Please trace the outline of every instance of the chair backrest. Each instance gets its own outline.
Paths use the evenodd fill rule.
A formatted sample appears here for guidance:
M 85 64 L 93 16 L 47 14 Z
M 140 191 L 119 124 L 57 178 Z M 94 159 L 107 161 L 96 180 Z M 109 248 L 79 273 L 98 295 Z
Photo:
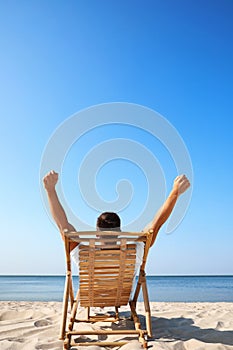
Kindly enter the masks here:
M 135 267 L 138 245 L 143 245 L 144 253 L 141 266 L 144 268 L 149 247 L 148 238 L 148 233 L 116 232 L 106 231 L 96 232 L 68 232 L 66 248 L 68 260 L 67 265 L 70 269 L 69 242 L 75 241 L 79 243 L 78 249 L 79 257 L 79 289 L 80 305 L 86 307 L 98 306 L 96 307 L 118 306 L 127 305 L 132 289 L 136 271 Z

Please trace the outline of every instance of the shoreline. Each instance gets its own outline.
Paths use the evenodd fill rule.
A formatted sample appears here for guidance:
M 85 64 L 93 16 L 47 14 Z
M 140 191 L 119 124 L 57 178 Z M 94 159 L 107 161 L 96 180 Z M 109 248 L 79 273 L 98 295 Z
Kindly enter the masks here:
M 216 349 L 233 349 L 233 302 L 151 302 L 152 325 L 154 337 L 148 344 L 151 349 L 171 349 L 175 350 Z M 41 349 L 58 350 L 62 350 L 63 342 L 58 340 L 62 309 L 62 302 L 51 301 L 47 302 L 39 301 L 34 302 L 24 301 L 0 301 L 0 346 L 1 350 L 36 350 Z M 141 349 L 137 341 L 132 341 L 121 349 L 135 350 Z M 138 302 L 138 313 L 143 321 L 144 309 L 143 302 Z M 119 311 L 129 315 L 129 307 L 122 307 Z M 78 312 L 83 312 L 82 307 Z M 101 349 L 99 346 L 94 350 Z M 84 349 L 89 347 L 81 347 Z

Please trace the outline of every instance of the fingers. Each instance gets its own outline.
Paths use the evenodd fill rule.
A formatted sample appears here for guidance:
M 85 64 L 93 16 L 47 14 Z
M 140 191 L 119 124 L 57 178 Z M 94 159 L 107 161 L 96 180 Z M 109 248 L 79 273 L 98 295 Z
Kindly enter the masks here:
M 182 193 L 187 190 L 190 186 L 190 183 L 189 182 L 185 182 L 181 184 L 179 190 L 180 193 Z
M 183 174 L 184 175 L 180 175 L 175 179 L 176 185 L 177 187 L 178 185 L 178 190 L 179 194 L 181 194 L 185 192 L 190 186 L 190 183 L 186 176 Z
M 177 176 L 174 181 L 177 182 L 181 183 L 184 182 L 189 182 L 189 181 L 185 175 L 183 174 L 178 176 Z
M 43 179 L 43 183 L 46 185 L 55 183 L 58 181 L 58 173 L 57 173 L 53 170 L 52 170 L 46 174 Z
M 46 174 L 46 176 L 53 175 L 58 175 L 58 173 L 57 173 L 53 170 L 52 170 Z
M 182 194 L 183 193 L 190 187 L 190 183 L 186 176 L 183 174 L 178 176 L 177 176 L 174 181 L 174 185 L 177 190 L 178 190 L 178 194 Z
M 186 180 L 188 180 L 186 176 L 183 174 L 182 175 L 178 175 L 175 179 L 174 181 L 176 181 L 180 182 Z

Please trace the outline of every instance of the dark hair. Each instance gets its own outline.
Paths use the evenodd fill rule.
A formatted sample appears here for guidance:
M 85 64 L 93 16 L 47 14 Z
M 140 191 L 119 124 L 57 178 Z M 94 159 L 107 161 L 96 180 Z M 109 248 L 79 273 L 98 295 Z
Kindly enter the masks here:
M 118 232 L 120 229 L 121 222 L 120 218 L 116 213 L 112 212 L 103 212 L 97 219 L 97 228 L 102 229 L 111 229 L 116 228 Z

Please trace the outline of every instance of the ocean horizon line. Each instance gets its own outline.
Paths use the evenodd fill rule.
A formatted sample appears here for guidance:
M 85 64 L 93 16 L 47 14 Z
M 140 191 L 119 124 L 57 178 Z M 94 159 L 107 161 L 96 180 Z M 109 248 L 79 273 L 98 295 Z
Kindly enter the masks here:
M 151 275 L 153 274 L 148 274 L 145 276 L 150 277 L 233 277 L 233 274 L 170 274 L 172 275 L 161 274 Z M 0 277 L 64 277 L 67 275 L 65 274 L 0 274 Z M 77 277 L 79 275 L 77 274 L 73 274 L 73 276 Z
M 147 275 L 147 281 L 148 291 L 151 301 L 192 302 L 233 302 L 233 275 Z M 64 292 L 65 278 L 65 274 L 53 275 L 40 275 L 0 275 L 0 300 L 8 300 L 53 301 L 62 301 Z M 73 276 L 74 288 L 78 288 L 79 274 Z M 141 298 L 140 294 L 139 299 Z

